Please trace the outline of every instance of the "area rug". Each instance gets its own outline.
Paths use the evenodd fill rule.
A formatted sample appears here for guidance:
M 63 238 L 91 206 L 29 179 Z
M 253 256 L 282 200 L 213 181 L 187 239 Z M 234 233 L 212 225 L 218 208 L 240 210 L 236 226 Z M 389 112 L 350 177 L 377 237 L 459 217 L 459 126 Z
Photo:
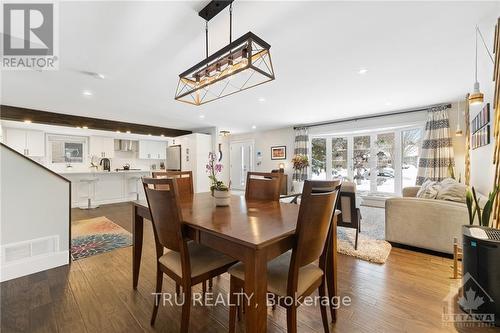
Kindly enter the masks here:
M 132 245 L 132 238 L 131 234 L 120 226 L 103 216 L 101 217 L 77 221 L 72 223 L 72 241 L 71 254 L 73 260 L 77 260 L 98 254 L 105 253 L 113 250 L 119 248 L 127 247 Z
M 358 246 L 357 250 L 354 249 L 355 241 L 355 229 L 342 227 L 337 228 L 338 243 L 337 248 L 337 252 L 371 262 L 382 264 L 386 261 L 392 248 L 390 244 L 384 240 L 385 236 L 385 210 L 380 208 L 365 207 L 363 206 L 360 208 L 362 217 L 361 226 L 361 231 L 358 237 Z

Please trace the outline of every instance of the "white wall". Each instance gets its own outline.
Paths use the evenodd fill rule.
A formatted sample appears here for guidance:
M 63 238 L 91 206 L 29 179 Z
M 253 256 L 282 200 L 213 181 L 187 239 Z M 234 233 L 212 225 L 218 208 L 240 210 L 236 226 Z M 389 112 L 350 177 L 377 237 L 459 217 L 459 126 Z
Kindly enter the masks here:
M 453 147 L 455 159 L 455 176 L 457 180 L 460 178 L 462 183 L 465 183 L 465 117 L 464 110 L 466 106 L 465 97 L 464 95 L 464 100 L 460 101 L 460 112 L 458 107 L 459 103 L 458 102 L 452 103 L 452 108 L 448 110 L 449 114 L 449 118 L 451 135 L 453 140 Z M 457 126 L 457 121 L 460 121 L 460 128 L 462 129 L 463 135 L 461 136 L 456 136 L 455 134 Z
M 472 150 L 471 151 L 471 184 L 476 190 L 482 194 L 487 194 L 492 190 L 494 178 L 493 151 L 494 151 L 493 136 L 493 130 L 494 122 L 490 121 L 490 126 L 491 144 Z M 495 112 L 493 111 L 494 83 L 492 80 L 494 67 L 492 62 L 488 56 L 483 45 L 479 43 L 478 54 L 478 79 L 480 83 L 481 90 L 484 94 L 484 103 L 490 103 L 490 119 L 494 119 Z M 492 52 L 494 35 L 495 20 L 481 22 L 480 28 L 490 50 Z M 480 105 L 478 106 L 471 106 L 470 115 L 471 121 L 484 106 Z M 474 68 L 471 63 L 471 75 L 470 88 L 472 93 L 473 83 L 473 72 Z
M 1 266 L 1 277 L 2 281 L 66 264 L 69 260 L 69 184 L 63 180 L 6 148 L 1 145 L 0 168 L 0 188 L 1 204 L 0 243 L 2 251 Z M 54 237 L 57 241 L 51 251 L 38 255 L 33 255 L 40 252 L 27 253 L 28 256 L 22 255 L 23 251 L 17 253 L 24 259 L 6 262 L 5 250 L 16 244 L 21 246 L 27 242 L 46 237 Z
M 230 142 L 249 140 L 254 140 L 254 171 L 263 172 L 269 172 L 274 169 L 278 168 L 280 163 L 285 163 L 285 172 L 288 176 L 288 188 L 290 189 L 292 180 L 293 170 L 291 163 L 291 161 L 293 154 L 295 133 L 292 127 L 269 131 L 253 132 L 242 134 L 232 135 L 226 144 L 226 149 L 229 154 L 229 149 L 228 149 Z M 286 145 L 286 160 L 271 160 L 271 146 L 282 146 Z M 260 151 L 262 158 L 258 160 L 257 155 Z M 229 175 L 229 165 L 226 169 Z

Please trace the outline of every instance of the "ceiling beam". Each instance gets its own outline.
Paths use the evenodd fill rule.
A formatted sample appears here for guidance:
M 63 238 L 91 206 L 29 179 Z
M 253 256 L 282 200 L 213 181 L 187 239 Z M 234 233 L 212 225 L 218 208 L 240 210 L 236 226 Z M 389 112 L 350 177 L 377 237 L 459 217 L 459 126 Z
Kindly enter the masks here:
M 88 127 L 88 129 L 101 130 L 126 133 L 128 131 L 135 134 L 151 135 L 158 136 L 174 137 L 193 133 L 190 131 L 160 127 L 133 123 L 86 117 L 63 114 L 5 105 L 0 105 L 0 119 L 4 120 L 19 121 L 30 121 L 33 123 L 71 127 Z

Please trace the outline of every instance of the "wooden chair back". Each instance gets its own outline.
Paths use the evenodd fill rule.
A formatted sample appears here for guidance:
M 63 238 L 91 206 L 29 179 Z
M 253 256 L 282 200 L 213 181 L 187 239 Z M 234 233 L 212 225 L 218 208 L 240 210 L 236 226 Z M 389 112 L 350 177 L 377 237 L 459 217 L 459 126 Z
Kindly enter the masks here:
M 187 198 L 191 198 L 194 193 L 193 178 L 192 171 L 161 171 L 157 172 L 152 172 L 153 178 L 177 178 L 177 183 L 179 195 L 181 200 L 183 200 Z
M 174 251 L 181 252 L 183 246 L 182 225 L 182 212 L 180 208 L 178 190 L 177 179 L 173 178 L 142 178 L 144 188 L 153 224 L 153 229 L 157 246 L 165 247 Z
M 247 177 L 245 195 L 246 200 L 258 200 L 275 201 L 279 201 L 282 178 L 283 173 L 272 173 L 252 172 L 248 172 Z
M 340 190 L 338 203 L 337 208 L 342 212 L 338 217 L 337 225 L 345 227 L 357 228 L 359 221 L 359 210 L 356 206 L 356 187 L 355 183 L 347 182 L 343 182 Z
M 293 249 L 290 267 L 288 285 L 288 292 L 292 295 L 296 292 L 297 288 L 299 268 L 309 264 L 320 259 L 320 267 L 324 270 L 326 262 L 326 252 L 327 246 L 325 246 L 334 212 L 337 202 L 341 184 L 341 180 L 325 181 L 310 181 L 306 180 L 304 184 L 297 223 L 296 232 L 296 243 Z

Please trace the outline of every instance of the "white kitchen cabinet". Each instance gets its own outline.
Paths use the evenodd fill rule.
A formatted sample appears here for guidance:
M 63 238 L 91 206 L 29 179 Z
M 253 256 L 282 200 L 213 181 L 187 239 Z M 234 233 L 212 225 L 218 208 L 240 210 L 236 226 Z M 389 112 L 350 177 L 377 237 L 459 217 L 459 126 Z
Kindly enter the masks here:
M 166 160 L 166 152 L 167 142 L 162 141 L 139 140 L 139 159 Z
M 6 144 L 15 150 L 24 155 L 31 157 L 43 157 L 45 154 L 45 137 L 44 132 L 40 131 L 28 130 L 12 128 L 5 128 L 5 140 Z
M 114 158 L 114 138 L 95 136 L 91 136 L 89 142 L 89 156 L 95 156 L 99 158 Z

